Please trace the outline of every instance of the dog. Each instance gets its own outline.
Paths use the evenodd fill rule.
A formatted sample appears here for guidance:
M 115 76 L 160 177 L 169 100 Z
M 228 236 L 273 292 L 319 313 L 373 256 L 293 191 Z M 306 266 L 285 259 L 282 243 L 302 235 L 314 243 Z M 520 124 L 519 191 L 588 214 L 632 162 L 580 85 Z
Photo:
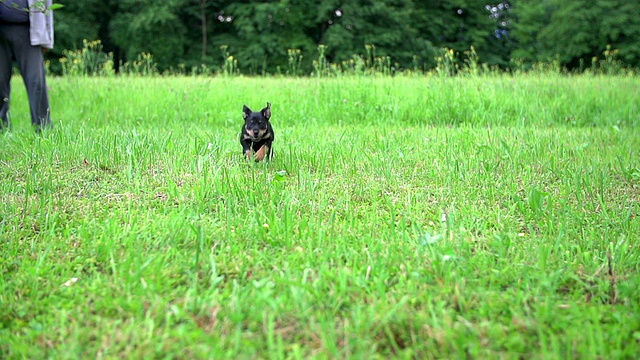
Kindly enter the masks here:
M 255 152 L 255 162 L 262 161 L 265 157 L 270 161 L 273 155 L 272 144 L 275 138 L 274 130 L 270 122 L 271 112 L 271 104 L 267 101 L 267 106 L 257 113 L 253 111 L 245 105 L 243 107 L 243 117 L 245 122 L 240 133 L 240 142 L 243 148 L 243 154 L 249 162 L 251 159 L 252 151 Z

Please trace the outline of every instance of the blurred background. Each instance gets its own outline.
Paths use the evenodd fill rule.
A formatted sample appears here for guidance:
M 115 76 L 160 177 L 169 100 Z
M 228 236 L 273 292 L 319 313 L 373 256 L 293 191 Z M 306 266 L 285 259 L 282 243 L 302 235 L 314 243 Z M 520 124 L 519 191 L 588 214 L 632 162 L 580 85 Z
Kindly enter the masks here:
M 448 72 L 455 73 L 460 66 L 477 66 L 496 71 L 528 70 L 541 62 L 573 72 L 583 72 L 601 65 L 603 61 L 616 62 L 618 68 L 639 68 L 640 61 L 640 0 L 515 0 L 493 3 L 483 0 L 286 0 L 264 1 L 192 0 L 58 0 L 64 7 L 55 11 L 56 47 L 48 55 L 51 71 L 58 74 L 75 71 L 68 62 L 92 62 L 93 72 L 133 71 L 135 66 L 162 73 L 193 73 L 226 72 L 253 75 L 273 74 L 308 75 L 324 71 L 378 67 L 386 71 L 429 71 L 450 61 Z

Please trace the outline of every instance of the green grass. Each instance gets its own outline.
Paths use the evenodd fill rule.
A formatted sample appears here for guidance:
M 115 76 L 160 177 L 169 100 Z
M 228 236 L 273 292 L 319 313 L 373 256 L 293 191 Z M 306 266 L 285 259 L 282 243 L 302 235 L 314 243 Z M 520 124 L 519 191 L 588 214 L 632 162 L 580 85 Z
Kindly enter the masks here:
M 479 78 L 344 78 L 338 79 L 214 78 L 49 78 L 55 130 L 37 136 L 30 127 L 22 79 L 15 78 L 12 105 L 14 129 L 0 137 L 0 358 L 433 358 L 636 359 L 640 354 L 640 130 L 640 81 L 636 78 L 522 76 Z M 257 108 L 272 102 L 276 158 L 270 163 L 246 164 L 238 141 L 242 104 Z

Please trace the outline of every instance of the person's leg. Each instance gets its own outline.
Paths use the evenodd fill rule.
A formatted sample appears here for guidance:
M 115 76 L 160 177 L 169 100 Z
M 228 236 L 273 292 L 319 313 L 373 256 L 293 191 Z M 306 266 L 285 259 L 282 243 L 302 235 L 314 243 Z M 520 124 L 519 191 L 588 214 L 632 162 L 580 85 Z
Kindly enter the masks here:
M 42 48 L 38 46 L 30 46 L 29 26 L 16 26 L 15 36 L 20 37 L 23 41 L 14 42 L 14 51 L 18 66 L 24 81 L 28 96 L 31 113 L 32 124 L 38 131 L 47 128 L 51 127 L 49 102 L 45 76 L 44 62 Z
M 8 116 L 10 93 L 10 87 L 12 68 L 12 51 L 10 43 L 6 37 L 8 32 L 0 25 L 0 129 L 7 129 L 10 125 Z

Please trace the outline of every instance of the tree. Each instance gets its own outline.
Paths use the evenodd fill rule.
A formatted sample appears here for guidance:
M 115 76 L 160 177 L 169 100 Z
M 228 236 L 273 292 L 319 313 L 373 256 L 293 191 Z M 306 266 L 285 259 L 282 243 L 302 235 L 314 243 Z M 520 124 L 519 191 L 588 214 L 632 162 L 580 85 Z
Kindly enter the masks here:
M 640 1 L 612 0 L 601 0 L 597 2 L 601 9 L 601 18 L 599 30 L 600 43 L 598 44 L 601 52 L 603 43 L 619 50 L 620 59 L 626 64 L 640 68 L 640 42 L 637 41 L 640 39 Z
M 640 35 L 640 3 L 623 0 L 576 0 L 572 1 L 552 0 L 537 1 L 523 0 L 516 0 L 513 7 L 516 19 L 513 34 L 519 45 L 512 55 L 532 61 L 547 61 L 557 58 L 562 64 L 572 68 L 579 66 L 581 59 L 589 61 L 602 56 L 602 51 L 609 45 L 620 50 L 620 56 L 627 65 L 640 66 L 640 45 L 636 40 Z
M 263 3 L 259 2 L 234 2 L 225 8 L 225 15 L 232 18 L 226 31 L 218 35 L 214 41 L 218 45 L 228 45 L 230 53 L 237 58 L 240 68 L 251 73 L 257 73 L 276 72 L 278 68 L 282 71 L 287 68 L 288 61 L 288 49 L 302 49 L 305 55 L 315 49 L 315 44 L 309 33 L 314 23 L 310 16 L 314 11 L 314 4 L 303 0 L 282 0 Z
M 229 0 L 188 0 L 180 13 L 181 20 L 187 29 L 197 29 L 200 31 L 188 31 L 185 36 L 185 46 L 184 62 L 186 66 L 191 67 L 203 64 L 212 67 L 220 63 L 218 50 L 212 44 L 212 40 L 221 35 L 224 31 L 224 27 L 219 24 L 231 23 L 233 17 L 225 15 L 224 8 L 233 2 Z
M 462 53 L 474 46 L 481 61 L 491 64 L 506 65 L 509 59 L 510 36 L 507 30 L 511 23 L 509 18 L 508 2 L 502 2 L 497 5 L 492 5 L 483 0 L 429 0 L 416 2 L 417 11 L 414 16 L 418 33 L 423 36 L 437 48 L 445 47 Z M 503 10 L 497 15 L 490 11 L 494 6 L 498 6 L 502 4 Z M 496 30 L 506 30 L 500 33 Z
M 529 63 L 557 59 L 569 67 L 579 66 L 580 60 L 603 56 L 602 51 L 609 45 L 619 50 L 619 58 L 626 64 L 640 67 L 640 2 L 624 0 L 508 0 L 492 3 L 485 0 L 322 0 L 315 2 L 304 0 L 146 0 L 75 0 L 56 12 L 56 49 L 47 56 L 59 57 L 64 49 L 79 49 L 85 40 L 101 39 L 105 52 L 113 52 L 116 68 L 120 60 L 133 60 L 142 52 L 151 53 L 160 70 L 185 66 L 187 71 L 202 64 L 212 68 L 222 63 L 219 49 L 222 44 L 234 57 L 243 73 L 284 73 L 296 68 L 307 74 L 313 70 L 312 63 L 318 56 L 318 44 L 326 45 L 325 54 L 330 62 L 338 63 L 347 62 L 358 56 L 372 62 L 374 56 L 392 59 L 390 65 L 402 68 L 433 67 L 438 50 L 445 47 L 462 53 L 474 46 L 481 62 L 507 67 L 511 58 L 521 59 Z
M 184 62 L 184 55 L 186 51 L 187 37 L 188 32 L 181 16 L 184 12 L 189 0 L 148 0 L 144 2 L 133 0 L 121 0 L 120 5 L 120 10 L 114 17 L 110 23 L 110 32 L 115 43 L 124 50 L 125 58 L 132 59 L 139 53 L 152 53 L 160 70 L 165 70 Z
M 365 46 L 372 45 L 371 49 L 375 49 L 377 56 L 389 56 L 393 63 L 397 63 L 402 67 L 408 67 L 412 66 L 414 56 L 418 56 L 424 59 L 433 57 L 434 53 L 432 45 L 418 30 L 414 1 L 408 0 L 354 0 L 341 3 L 334 1 L 322 1 L 318 7 L 318 15 L 316 22 L 320 34 L 319 42 L 326 45 L 328 49 L 327 54 L 330 61 L 339 62 L 351 59 L 354 54 L 360 54 L 366 57 L 374 55 L 365 51 Z
M 511 53 L 511 58 L 524 61 L 528 63 L 539 61 L 539 55 L 544 51 L 538 37 L 541 31 L 549 23 L 552 11 L 551 7 L 548 0 L 512 0 L 511 5 L 513 18 L 511 32 L 511 37 L 515 43 L 514 48 Z

